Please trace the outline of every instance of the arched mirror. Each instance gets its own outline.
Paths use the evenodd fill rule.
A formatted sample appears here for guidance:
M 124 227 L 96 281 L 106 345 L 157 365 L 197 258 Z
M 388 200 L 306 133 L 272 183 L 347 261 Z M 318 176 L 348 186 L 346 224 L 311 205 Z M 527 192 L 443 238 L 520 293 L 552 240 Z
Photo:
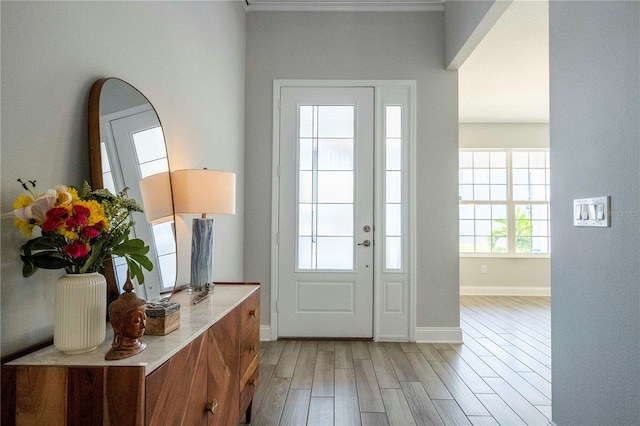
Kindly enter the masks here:
M 145 284 L 135 288 L 138 295 L 149 301 L 159 300 L 161 293 L 170 292 L 175 286 L 177 257 L 169 165 L 163 130 L 157 113 L 147 98 L 135 88 L 126 82 L 115 77 L 95 81 L 89 96 L 89 135 L 92 187 L 96 188 L 107 188 L 114 194 L 128 187 L 128 196 L 143 203 L 142 186 L 147 187 L 152 184 L 154 197 L 146 200 L 145 211 L 159 211 L 164 212 L 148 219 L 144 213 L 134 213 L 135 226 L 131 232 L 150 246 L 149 258 L 154 265 L 153 271 L 145 271 Z M 105 265 L 104 273 L 108 283 L 108 302 L 118 297 L 127 278 L 127 265 L 125 260 L 114 257 L 111 265 Z M 161 202 L 153 207 L 150 202 Z

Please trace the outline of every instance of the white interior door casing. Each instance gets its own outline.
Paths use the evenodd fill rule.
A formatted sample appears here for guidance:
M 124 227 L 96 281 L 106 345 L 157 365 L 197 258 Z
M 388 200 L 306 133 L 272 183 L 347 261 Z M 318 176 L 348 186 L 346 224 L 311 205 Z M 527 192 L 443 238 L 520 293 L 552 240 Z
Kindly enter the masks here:
M 415 115 L 416 81 L 274 80 L 274 115 L 272 235 L 271 320 L 271 339 L 287 336 L 342 337 L 372 337 L 377 341 L 415 341 L 416 286 L 415 273 L 415 181 Z M 298 146 L 287 147 L 286 136 L 291 140 L 300 139 L 300 117 L 286 118 L 287 110 L 299 113 L 300 101 L 288 106 L 285 94 L 289 89 L 303 91 L 322 87 L 326 93 L 355 90 L 373 90 L 373 144 L 367 147 L 369 153 L 361 153 L 359 145 L 354 152 L 354 174 L 366 175 L 364 168 L 371 169 L 372 184 L 356 184 L 353 190 L 356 203 L 352 223 L 343 223 L 343 228 L 353 228 L 353 270 L 327 271 L 306 271 L 298 261 L 299 202 L 301 176 L 299 168 L 300 154 Z M 352 311 L 358 311 L 356 295 L 358 276 L 372 274 L 362 289 L 371 289 L 366 316 L 373 321 L 361 326 L 368 331 L 359 335 L 346 328 Z M 284 312 L 292 307 L 295 313 L 310 311 L 326 314 L 334 319 L 327 322 L 318 317 L 307 324 Z M 357 211 L 371 205 L 371 200 L 363 201 L 361 192 L 372 194 L 373 206 L 366 217 Z M 367 239 L 372 240 L 371 250 L 363 250 L 357 245 Z M 288 178 L 283 164 L 286 160 L 295 164 Z M 301 326 L 298 331 L 287 331 L 291 323 Z M 369 225 L 374 222 L 370 233 L 364 233 L 364 224 Z M 321 331 L 325 324 L 339 331 Z M 363 136 L 368 130 L 355 130 L 354 135 Z M 325 288 L 318 284 L 317 276 L 323 276 Z M 341 104 L 334 99 L 316 103 Z M 341 296 L 326 297 L 331 289 Z M 355 101 L 344 101 L 343 105 L 357 105 Z M 357 269 L 364 265 L 364 275 Z M 338 192 L 346 192 L 343 184 Z

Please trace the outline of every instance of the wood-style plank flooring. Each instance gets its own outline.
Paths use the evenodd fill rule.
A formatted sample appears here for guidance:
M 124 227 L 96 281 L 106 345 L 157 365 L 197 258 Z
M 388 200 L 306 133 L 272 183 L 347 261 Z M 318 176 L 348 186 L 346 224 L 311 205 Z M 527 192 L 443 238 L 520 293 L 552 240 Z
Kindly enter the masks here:
M 261 342 L 260 384 L 254 399 L 252 425 L 338 425 L 547 425 L 551 417 L 551 376 L 550 297 L 496 297 L 462 296 L 461 301 L 461 325 L 464 335 L 464 345 L 450 344 L 381 343 L 361 341 L 290 341 Z

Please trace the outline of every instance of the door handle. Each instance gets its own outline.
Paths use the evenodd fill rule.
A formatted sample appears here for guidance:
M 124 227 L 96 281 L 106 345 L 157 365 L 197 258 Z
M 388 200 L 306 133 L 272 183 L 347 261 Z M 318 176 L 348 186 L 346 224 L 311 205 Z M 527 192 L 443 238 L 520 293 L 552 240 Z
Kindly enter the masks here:
M 365 240 L 361 243 L 356 244 L 359 246 L 361 246 L 367 247 L 371 246 L 371 241 L 369 240 Z

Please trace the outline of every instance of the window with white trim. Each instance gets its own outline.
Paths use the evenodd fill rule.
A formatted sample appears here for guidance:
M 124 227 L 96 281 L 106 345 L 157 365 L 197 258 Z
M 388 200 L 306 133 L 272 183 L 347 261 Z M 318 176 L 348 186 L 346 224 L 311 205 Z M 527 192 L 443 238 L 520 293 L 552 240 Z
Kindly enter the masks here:
M 473 150 L 461 149 L 459 153 L 459 220 L 460 252 L 509 255 L 532 254 L 548 254 L 550 250 L 550 218 L 549 213 L 550 183 L 549 150 L 517 150 L 513 149 L 491 150 Z

